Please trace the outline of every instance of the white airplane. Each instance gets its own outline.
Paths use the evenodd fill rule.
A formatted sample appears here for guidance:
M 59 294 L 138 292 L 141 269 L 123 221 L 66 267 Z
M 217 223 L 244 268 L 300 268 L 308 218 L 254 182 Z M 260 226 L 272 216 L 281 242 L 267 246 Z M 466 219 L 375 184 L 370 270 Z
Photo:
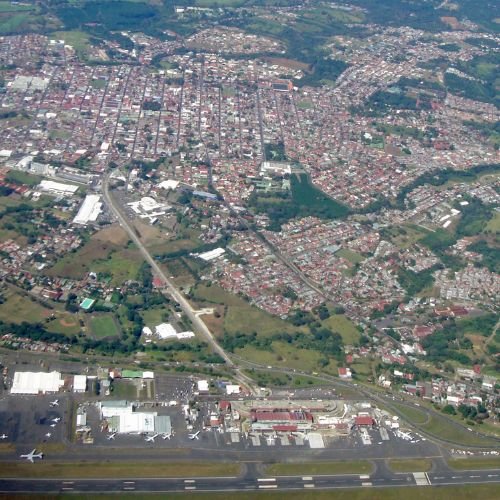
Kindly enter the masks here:
M 107 435 L 107 440 L 114 440 L 116 435 L 116 433 L 114 433 L 110 434 L 108 437 Z
M 3 440 L 8 438 L 8 435 L 4 434 L 2 434 L 1 436 L 0 434 L 0 439 L 1 439 Z
M 57 418 L 53 418 L 52 421 L 52 422 L 57 423 L 62 419 L 59 417 L 55 417 Z
M 192 440 L 197 439 L 198 441 L 199 437 L 200 431 L 195 432 L 197 433 L 189 434 L 188 436 L 190 440 Z
M 52 434 L 49 432 L 45 434 L 45 437 L 50 438 Z
M 51 428 L 55 428 L 57 424 L 55 423 L 54 423 L 50 425 Z
M 152 436 L 146 436 L 145 441 L 148 442 L 152 442 L 154 443 L 155 438 L 159 436 L 159 434 L 155 434 Z
M 165 433 L 162 435 L 162 439 L 165 440 L 167 439 L 170 440 L 172 436 L 172 433 Z
M 49 403 L 49 406 L 52 407 L 59 406 L 59 400 L 57 399 Z
M 41 452 L 37 454 L 36 451 L 36 449 L 34 449 L 29 453 L 20 455 L 20 458 L 24 458 L 31 462 L 32 463 L 34 463 L 34 459 L 37 458 L 43 459 L 43 453 Z

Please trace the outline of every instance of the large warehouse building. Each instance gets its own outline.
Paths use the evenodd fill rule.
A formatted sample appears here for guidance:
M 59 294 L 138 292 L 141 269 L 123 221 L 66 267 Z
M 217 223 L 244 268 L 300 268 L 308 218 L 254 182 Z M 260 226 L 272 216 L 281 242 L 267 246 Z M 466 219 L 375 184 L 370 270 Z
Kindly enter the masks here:
M 119 401 L 108 401 L 100 403 L 101 409 L 101 417 L 107 421 L 109 432 L 124 433 L 130 433 L 134 434 L 141 433 L 150 434 L 152 433 L 171 434 L 171 421 L 169 416 L 158 416 L 157 412 L 136 412 L 134 404 L 126 401 L 121 400 Z
M 101 212 L 102 204 L 100 201 L 100 196 L 98 195 L 91 194 L 86 196 L 86 197 L 73 221 L 73 223 L 84 225 L 90 222 L 95 222 L 97 218 Z
M 49 373 L 43 372 L 15 372 L 11 392 L 13 394 L 42 394 L 59 392 L 64 383 L 59 372 L 54 371 Z

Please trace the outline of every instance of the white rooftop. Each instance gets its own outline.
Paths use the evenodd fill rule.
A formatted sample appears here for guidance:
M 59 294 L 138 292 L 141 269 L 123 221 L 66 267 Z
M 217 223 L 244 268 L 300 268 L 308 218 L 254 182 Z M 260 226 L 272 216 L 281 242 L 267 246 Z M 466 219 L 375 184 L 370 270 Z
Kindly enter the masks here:
M 51 393 L 58 392 L 64 383 L 59 372 L 54 371 L 49 373 L 43 372 L 15 372 L 11 390 L 11 394 L 28 394 Z

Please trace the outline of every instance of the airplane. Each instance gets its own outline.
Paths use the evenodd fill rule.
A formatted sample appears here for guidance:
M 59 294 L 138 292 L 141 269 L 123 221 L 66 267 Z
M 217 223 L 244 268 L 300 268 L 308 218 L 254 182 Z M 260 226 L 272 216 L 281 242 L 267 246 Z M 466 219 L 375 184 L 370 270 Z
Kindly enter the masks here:
M 1 436 L 0 434 L 0 439 L 1 439 L 3 440 L 8 438 L 8 435 L 4 434 L 2 434 Z
M 62 419 L 59 417 L 55 417 L 57 418 L 53 418 L 52 421 L 52 422 L 57 423 Z
M 162 439 L 165 440 L 167 439 L 170 440 L 172 436 L 172 433 L 165 433 L 162 435 Z
M 49 406 L 52 407 L 59 406 L 59 400 L 57 399 L 49 403 Z
M 24 458 L 31 462 L 32 463 L 34 463 L 34 459 L 37 458 L 43 459 L 43 453 L 41 452 L 37 454 L 36 451 L 36 449 L 34 449 L 29 453 L 20 455 L 20 458 Z
M 110 434 L 108 437 L 107 435 L 107 440 L 114 440 L 116 435 L 116 433 L 114 433 Z
M 57 424 L 55 423 L 54 423 L 50 425 L 51 428 L 55 428 Z
M 152 436 L 146 436 L 145 441 L 148 442 L 152 442 L 154 443 L 155 438 L 159 436 L 159 434 L 155 434 Z
M 45 437 L 50 438 L 52 434 L 49 432 L 45 434 Z
M 198 441 L 199 437 L 200 431 L 195 432 L 197 433 L 189 434 L 188 436 L 190 440 L 197 439 Z

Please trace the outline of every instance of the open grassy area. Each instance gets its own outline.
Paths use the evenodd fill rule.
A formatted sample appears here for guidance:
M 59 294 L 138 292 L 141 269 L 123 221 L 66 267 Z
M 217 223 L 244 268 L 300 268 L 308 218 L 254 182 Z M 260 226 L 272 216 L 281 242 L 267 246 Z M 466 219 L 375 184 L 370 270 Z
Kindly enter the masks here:
M 337 332 L 341 335 L 343 340 L 345 344 L 352 344 L 357 342 L 360 337 L 360 333 L 357 329 L 353 322 L 343 315 L 333 315 L 324 321 L 323 320 L 323 325 L 333 331 Z
M 70 31 L 60 31 L 52 33 L 51 36 L 59 40 L 64 40 L 66 44 L 71 45 L 74 49 L 77 55 L 81 56 L 86 54 L 90 48 L 89 35 L 81 31 L 75 30 Z
M 242 306 L 230 306 L 228 308 L 224 323 L 224 327 L 228 333 L 232 334 L 237 332 L 248 333 L 257 332 L 259 336 L 269 336 L 276 333 L 303 331 L 302 328 L 296 327 L 285 321 L 277 317 L 271 315 L 243 301 Z
M 389 460 L 388 463 L 389 466 L 392 471 L 397 473 L 410 472 L 427 472 L 431 469 L 432 465 L 432 461 L 428 459 L 406 459 L 402 460 Z
M 436 415 L 433 415 L 428 423 L 421 426 L 421 429 L 442 439 L 452 441 L 452 442 L 466 446 L 489 446 L 493 443 L 489 439 L 478 436 L 475 433 L 467 431 L 466 428 L 462 429 L 450 424 L 447 420 Z
M 321 352 L 303 349 L 299 349 L 285 342 L 273 342 L 272 346 L 272 350 L 261 350 L 249 345 L 246 346 L 242 349 L 236 349 L 235 353 L 239 356 L 247 360 L 263 365 L 277 366 L 308 371 L 315 371 L 319 369 L 319 361 L 322 356 Z M 335 366 L 333 362 L 326 367 L 321 368 L 322 371 L 326 371 L 335 372 Z
M 344 474 L 370 474 L 373 470 L 373 462 L 362 461 L 343 461 L 321 462 L 291 463 L 279 463 L 270 465 L 266 467 L 266 474 L 274 476 L 287 475 L 321 475 Z
M 39 184 L 42 179 L 42 177 L 17 170 L 10 170 L 6 176 L 6 181 L 17 184 L 21 184 L 29 186 L 35 186 Z
M 118 336 L 120 333 L 118 326 L 112 314 L 108 314 L 98 314 L 92 315 L 88 322 L 91 335 L 97 339 L 102 339 L 102 338 Z
M 28 463 L 4 463 L 0 469 L 0 477 L 19 477 L 42 478 L 54 477 L 61 478 L 115 478 L 119 477 L 128 478 L 151 477 L 183 477 L 206 476 L 237 476 L 240 471 L 240 465 L 235 463 L 204 463 L 198 462 L 176 463 L 155 461 L 150 463 L 144 462 L 115 462 L 111 463 L 99 462 L 94 463 L 84 461 L 72 463 L 52 463 L 41 461 L 34 467 Z
M 140 254 L 137 250 L 125 250 L 127 249 L 116 252 L 112 252 L 107 260 L 100 260 L 92 263 L 92 271 L 99 273 L 106 273 L 111 275 L 111 279 L 110 284 L 114 286 L 120 285 L 126 281 L 136 279 L 140 267 L 142 262 L 142 258 Z
M 452 459 L 448 460 L 448 465 L 454 469 L 459 470 L 470 470 L 493 469 L 500 469 L 500 459 L 497 455 L 497 457 L 483 458 L 466 458 Z
M 328 491 L 286 491 L 286 500 L 399 500 L 404 496 L 406 500 L 427 500 L 431 498 L 435 500 L 448 500 L 452 498 L 456 500 L 470 500 L 470 498 L 481 498 L 481 500 L 492 500 L 497 498 L 498 488 L 497 484 L 481 485 L 447 486 L 432 489 L 432 497 L 428 486 L 418 487 L 376 488 L 360 488 L 356 489 L 350 488 L 342 490 Z M 264 498 L 272 500 L 280 500 L 284 497 L 282 491 L 273 492 L 269 491 L 264 492 L 231 492 L 230 496 L 226 493 L 213 493 L 205 492 L 196 494 L 196 498 L 200 498 L 204 500 L 226 500 L 230 497 L 240 500 L 260 500 Z M 73 494 L 67 495 L 59 495 L 60 498 L 64 498 L 81 500 L 88 499 L 88 495 Z M 101 500 L 116 500 L 116 494 L 98 495 Z M 170 493 L 169 498 L 187 498 L 186 493 Z M 165 498 L 164 494 L 151 494 L 146 498 Z M 28 499 L 33 497 L 29 496 L 22 497 L 15 495 L 11 495 L 10 498 L 19 498 Z M 37 499 L 46 499 L 54 497 L 37 495 Z
M 393 406 L 396 407 L 406 420 L 413 424 L 420 425 L 426 423 L 427 419 L 427 415 L 422 411 L 416 408 L 411 407 L 404 405 L 393 403 Z
M 212 284 L 210 287 L 205 284 L 198 284 L 193 292 L 194 298 L 198 300 L 218 304 L 223 304 L 229 306 L 235 306 L 244 307 L 249 304 L 239 297 L 226 291 L 217 285 Z
M 6 299 L 4 303 L 0 305 L 0 320 L 8 322 L 21 323 L 22 321 L 26 321 L 34 323 L 43 321 L 52 314 L 52 311 L 44 307 L 37 302 L 32 300 L 28 297 L 10 291 L 5 295 Z
M 128 380 L 118 380 L 113 383 L 113 389 L 112 393 L 113 397 L 117 399 L 134 400 L 138 397 L 137 393 L 137 389 L 134 383 Z
M 353 264 L 362 262 L 364 259 L 364 257 L 358 253 L 348 249 L 340 249 L 336 254 L 337 256 L 342 257 L 346 259 Z

